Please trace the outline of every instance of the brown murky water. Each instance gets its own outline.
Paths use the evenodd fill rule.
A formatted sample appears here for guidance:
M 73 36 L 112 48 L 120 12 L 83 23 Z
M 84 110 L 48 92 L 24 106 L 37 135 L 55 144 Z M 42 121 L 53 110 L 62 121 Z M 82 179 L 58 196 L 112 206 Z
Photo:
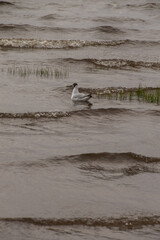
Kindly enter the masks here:
M 7 240 L 50 239 L 110 239 L 119 240 L 160 239 L 160 183 L 160 108 L 158 104 L 140 101 L 136 98 L 130 99 L 117 99 L 99 95 L 100 91 L 113 88 L 115 92 L 122 88 L 138 88 L 139 84 L 145 87 L 160 88 L 160 3 L 156 0 L 122 1 L 116 0 L 104 1 L 84 0 L 54 1 L 31 0 L 27 1 L 17 0 L 13 1 L 0 1 L 0 132 L 0 239 Z M 73 104 L 70 98 L 72 90 L 70 86 L 74 81 L 78 83 L 82 90 L 94 94 L 89 104 Z

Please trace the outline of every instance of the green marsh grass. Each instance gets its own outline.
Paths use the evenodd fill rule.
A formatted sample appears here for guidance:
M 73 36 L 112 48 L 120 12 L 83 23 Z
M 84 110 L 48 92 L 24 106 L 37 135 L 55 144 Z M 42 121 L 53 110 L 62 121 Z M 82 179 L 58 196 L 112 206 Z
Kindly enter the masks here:
M 100 88 L 97 93 L 94 94 L 99 98 L 105 98 L 122 101 L 123 100 L 127 100 L 131 101 L 133 100 L 137 100 L 141 102 L 154 103 L 158 105 L 160 104 L 160 88 L 158 87 L 156 88 L 142 87 L 140 84 L 139 87 L 130 89 L 124 88 L 117 89 L 113 88 L 104 89 L 100 90 Z

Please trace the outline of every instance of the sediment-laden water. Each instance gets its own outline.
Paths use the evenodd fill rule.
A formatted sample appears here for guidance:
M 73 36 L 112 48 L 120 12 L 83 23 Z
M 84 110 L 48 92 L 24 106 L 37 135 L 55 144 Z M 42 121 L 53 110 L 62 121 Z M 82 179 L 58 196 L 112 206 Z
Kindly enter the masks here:
M 4 240 L 53 239 L 96 239 L 151 240 L 160 238 L 160 185 L 160 83 L 160 33 L 159 16 L 160 4 L 157 0 L 124 1 L 114 0 L 105 1 L 83 0 L 70 1 L 12 0 L 10 1 L 0 1 L 0 239 Z M 81 91 L 93 94 L 90 103 L 72 103 L 70 98 L 72 90 L 71 86 L 76 81 Z

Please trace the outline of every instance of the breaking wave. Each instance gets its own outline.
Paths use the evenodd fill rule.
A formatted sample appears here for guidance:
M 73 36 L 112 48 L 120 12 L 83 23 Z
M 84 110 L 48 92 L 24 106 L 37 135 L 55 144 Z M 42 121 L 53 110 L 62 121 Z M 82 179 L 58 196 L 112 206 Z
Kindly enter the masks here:
M 151 226 L 160 225 L 160 216 L 155 215 L 153 216 L 143 216 L 131 217 L 111 218 L 95 218 L 97 219 L 89 218 L 63 218 L 59 219 L 51 218 L 47 219 L 41 218 L 1 218 L 0 221 L 3 222 L 9 223 L 30 224 L 40 226 L 79 226 L 94 227 L 98 227 L 117 228 L 123 230 L 140 229 L 146 226 Z
M 139 4 L 128 4 L 125 6 L 132 8 L 140 8 L 143 9 L 141 8 L 145 9 L 149 9 L 147 10 L 152 9 L 160 9 L 160 3 L 156 2 L 158 3 L 153 3 Z
M 159 41 L 156 42 L 152 41 L 145 41 L 131 40 L 125 39 L 127 40 L 123 40 L 97 41 L 77 40 L 48 40 L 28 39 L 0 39 L 0 47 L 19 48 L 26 48 L 47 49 L 57 49 L 70 48 L 70 49 L 74 48 L 78 48 L 91 46 L 92 47 L 103 46 L 107 46 L 109 47 L 122 45 L 129 44 L 133 45 L 137 44 L 142 45 L 160 45 Z M 10 24 L 8 25 L 0 24 L 0 30 L 8 30 L 15 29 L 24 30 L 28 30 L 29 25 L 14 25 Z M 101 31 L 105 31 L 106 27 L 101 27 Z
M 15 5 L 13 3 L 5 1 L 0 1 L 0 6 L 5 5 Z
M 107 59 L 101 60 L 94 59 L 90 61 L 92 62 L 96 65 L 101 67 L 110 68 L 118 69 L 131 68 L 142 68 L 140 67 L 147 68 L 160 69 L 160 63 L 158 62 L 151 62 L 135 61 L 123 59 L 109 59 L 105 60 Z
M 64 61 L 71 62 L 71 63 L 75 63 L 84 62 L 84 63 L 93 64 L 97 66 L 98 67 L 105 69 L 131 69 L 148 68 L 158 70 L 160 69 L 160 62 L 150 62 L 138 61 L 123 59 L 94 59 L 90 58 L 82 59 L 78 59 L 66 58 L 68 59 L 64 59 Z
M 68 112 L 32 112 L 34 113 L 30 112 L 25 112 L 27 113 L 0 113 L 0 118 L 13 119 L 31 119 L 48 118 L 57 119 L 62 117 L 66 117 L 70 115 L 69 114 Z
M 146 163 L 158 163 L 160 162 L 160 158 L 144 156 L 142 155 L 130 152 L 122 153 L 117 153 L 103 152 L 101 153 L 88 153 L 76 155 L 66 156 L 55 157 L 50 159 L 52 161 L 53 159 L 53 161 L 57 160 L 58 161 L 62 160 L 69 161 L 75 161 L 86 162 L 90 161 L 103 162 L 113 162 L 111 163 L 118 162 L 124 162 L 128 161 L 130 162 L 134 162 L 141 163 L 139 162 Z
M 126 42 L 125 40 L 113 41 L 96 41 L 78 40 L 46 40 L 28 39 L 0 39 L 0 45 L 1 47 L 20 48 L 30 48 L 49 49 L 53 49 L 74 48 L 78 48 L 90 46 L 96 47 L 99 46 L 115 46 L 123 44 L 127 43 Z M 8 28 L 11 28 L 13 26 L 8 26 Z M 1 26 L 0 26 L 1 29 L 3 27 Z
M 137 112 L 138 111 L 125 108 L 101 108 L 97 109 L 87 109 L 72 111 L 64 112 L 60 111 L 48 112 L 35 112 L 17 113 L 10 113 L 0 112 L 0 119 L 57 119 L 65 117 L 77 116 L 81 117 L 96 116 L 101 116 L 109 114 L 111 115 L 130 114 L 137 114 Z M 160 111 L 158 110 L 148 110 L 140 113 L 144 114 L 147 115 L 147 114 L 152 115 L 158 116 L 160 115 Z

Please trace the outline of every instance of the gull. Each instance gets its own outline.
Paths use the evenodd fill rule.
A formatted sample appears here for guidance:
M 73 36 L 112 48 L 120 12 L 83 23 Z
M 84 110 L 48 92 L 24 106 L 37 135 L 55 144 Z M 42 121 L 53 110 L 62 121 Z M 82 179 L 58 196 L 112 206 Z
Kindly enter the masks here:
M 86 102 L 92 97 L 91 94 L 80 93 L 78 89 L 78 85 L 79 84 L 75 83 L 71 86 L 73 86 L 73 92 L 72 90 L 71 100 L 74 102 Z

